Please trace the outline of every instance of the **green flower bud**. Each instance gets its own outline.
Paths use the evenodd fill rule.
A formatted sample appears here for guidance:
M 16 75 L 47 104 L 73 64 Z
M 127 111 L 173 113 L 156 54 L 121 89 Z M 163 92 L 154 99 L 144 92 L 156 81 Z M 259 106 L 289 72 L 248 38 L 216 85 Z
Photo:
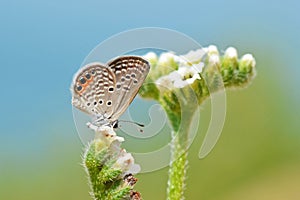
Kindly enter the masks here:
M 256 63 L 255 59 L 254 58 L 251 54 L 245 54 L 241 59 L 239 63 L 239 70 L 242 72 L 247 73 L 251 73 L 255 67 Z

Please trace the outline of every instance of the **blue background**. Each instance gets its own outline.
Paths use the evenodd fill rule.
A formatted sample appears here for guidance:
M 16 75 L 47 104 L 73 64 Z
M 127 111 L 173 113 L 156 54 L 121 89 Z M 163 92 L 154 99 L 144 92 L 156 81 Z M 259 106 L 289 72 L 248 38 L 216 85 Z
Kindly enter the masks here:
M 283 194 L 294 193 L 287 188 L 274 189 L 266 179 L 256 177 L 258 171 L 263 174 L 275 166 L 281 166 L 291 162 L 290 166 L 300 166 L 298 153 L 300 148 L 299 130 L 299 107 L 300 93 L 298 87 L 300 83 L 299 75 L 300 17 L 299 11 L 300 3 L 294 0 L 278 1 L 237 1 L 232 0 L 222 1 L 141 1 L 134 0 L 124 1 L 33 1 L 0 0 L 0 55 L 1 65 L 0 142 L 0 199 L 89 199 L 85 175 L 79 164 L 82 146 L 76 132 L 72 117 L 71 96 L 69 89 L 72 78 L 87 54 L 102 41 L 115 34 L 129 29 L 150 26 L 174 29 L 190 36 L 204 46 L 215 44 L 222 50 L 229 46 L 235 46 L 240 54 L 253 53 L 257 60 L 258 76 L 251 88 L 237 92 L 229 92 L 229 112 L 236 113 L 229 116 L 219 145 L 209 159 L 201 161 L 196 158 L 197 148 L 191 150 L 196 154 L 191 158 L 190 177 L 199 172 L 198 166 L 208 166 L 202 169 L 204 174 L 218 174 L 218 171 L 209 171 L 217 162 L 220 167 L 229 159 L 242 162 L 239 158 L 247 154 L 249 165 L 254 162 L 258 163 L 237 176 L 233 170 L 231 176 L 237 179 L 231 180 L 227 171 L 220 171 L 215 180 L 203 174 L 197 179 L 190 178 L 187 192 L 188 199 L 238 199 L 249 192 L 246 188 L 252 188 L 251 192 L 259 190 L 246 185 L 255 179 L 265 189 L 251 199 L 277 199 L 268 195 L 274 190 Z M 164 199 L 167 168 L 152 175 L 141 175 L 139 188 L 144 194 L 145 200 L 154 197 Z M 236 155 L 234 150 L 244 152 L 234 145 L 249 146 L 248 153 L 228 158 L 227 155 Z M 241 135 L 240 130 L 249 130 L 248 140 L 243 142 L 242 138 L 236 139 L 236 135 Z M 234 129 L 231 117 L 242 121 L 238 129 Z M 245 124 L 246 118 L 238 119 L 240 115 L 251 117 L 251 123 Z M 155 177 L 160 179 L 161 185 L 149 187 L 156 182 Z M 250 129 L 261 127 L 252 137 Z M 222 181 L 224 185 L 214 185 L 213 181 Z M 277 172 L 269 180 L 276 180 Z M 233 152 L 225 153 L 229 146 Z M 269 152 L 262 156 L 263 149 Z M 299 179 L 292 186 L 300 184 Z M 283 172 L 291 171 L 284 168 Z M 245 166 L 241 164 L 240 170 Z

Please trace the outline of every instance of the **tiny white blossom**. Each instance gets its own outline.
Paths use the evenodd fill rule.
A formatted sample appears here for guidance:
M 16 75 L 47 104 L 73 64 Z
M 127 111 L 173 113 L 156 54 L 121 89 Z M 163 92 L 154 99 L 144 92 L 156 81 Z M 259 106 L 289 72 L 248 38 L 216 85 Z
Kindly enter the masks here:
M 215 54 L 219 55 L 219 53 L 217 47 L 215 45 L 211 45 L 207 47 L 207 51 L 208 55 L 212 55 Z
M 157 86 L 161 91 L 166 91 L 164 90 L 173 88 L 173 81 L 167 76 L 163 76 L 161 77 L 155 81 L 155 83 Z
M 187 80 L 178 79 L 174 81 L 174 87 L 177 88 L 182 88 L 193 83 L 195 80 L 200 79 L 200 75 L 199 74 L 195 74 L 191 77 L 193 78 L 185 79 Z
M 201 73 L 205 65 L 203 62 L 199 62 L 201 63 L 193 64 L 190 68 L 190 69 L 193 74 L 198 73 L 198 74 Z
M 178 63 L 179 68 L 181 66 L 185 66 L 189 64 L 189 60 L 186 59 L 182 56 L 173 55 L 173 58 L 176 63 Z
M 156 54 L 153 52 L 149 52 L 142 57 L 150 62 L 154 62 L 158 60 L 156 59 L 158 59 Z
M 117 136 L 115 132 L 112 127 L 103 125 L 99 127 L 89 122 L 87 124 L 88 128 L 89 128 L 95 131 L 95 138 L 100 139 L 108 144 L 112 143 L 112 141 L 116 140 L 120 142 L 123 142 L 124 140 L 124 138 Z
M 182 88 L 188 85 L 187 81 L 180 79 L 176 80 L 175 79 L 174 83 L 173 83 L 175 88 Z
M 134 159 L 132 155 L 132 154 L 126 152 L 126 150 L 121 148 L 122 141 L 123 143 L 125 138 L 117 136 L 113 128 L 109 126 L 105 126 L 105 125 L 99 127 L 94 125 L 90 123 L 87 123 L 88 127 L 95 131 L 95 141 L 97 141 L 97 147 L 101 149 L 105 148 L 109 148 L 109 151 L 111 155 L 115 156 L 116 161 L 113 166 L 114 167 L 120 169 L 121 169 L 124 174 L 130 173 L 135 174 L 139 172 L 140 171 L 140 167 L 139 165 L 134 163 Z
M 218 55 L 214 54 L 210 56 L 209 59 L 209 63 L 213 65 L 217 65 L 220 64 L 220 59 Z
M 113 166 L 113 167 L 121 169 L 124 174 L 132 173 L 133 174 L 137 174 L 140 170 L 141 169 L 140 166 L 134 163 L 134 159 L 130 153 L 127 153 L 123 148 L 119 155 L 117 160 Z
M 237 58 L 238 57 L 237 52 L 237 51 L 234 47 L 230 47 L 226 49 L 225 53 L 225 57 L 232 58 Z
M 179 56 L 183 59 L 190 63 L 196 63 L 202 60 L 202 59 L 206 53 L 205 49 L 199 49 L 195 50 L 192 50 L 190 51 L 186 54 Z
M 167 75 L 160 78 L 156 81 L 156 83 L 161 90 L 163 90 L 167 88 L 169 89 L 176 88 L 182 88 L 193 83 L 194 81 L 198 79 L 199 80 L 201 79 L 199 74 L 202 70 L 204 66 L 204 64 L 202 63 L 197 64 L 192 66 L 182 66 L 177 69 L 179 70 L 174 71 Z M 187 78 L 186 80 L 186 77 L 190 77 L 192 78 Z
M 254 59 L 253 55 L 249 54 L 245 54 L 241 59 L 241 62 L 244 62 L 251 66 L 253 69 L 255 67 L 256 63 L 255 59 Z
M 160 65 L 161 64 L 164 64 L 170 62 L 172 60 L 174 60 L 174 53 L 170 52 L 165 52 L 161 54 L 158 61 Z
M 174 71 L 170 73 L 170 74 L 163 76 L 156 80 L 155 84 L 156 84 L 161 91 L 170 90 L 174 88 L 174 83 L 177 79 L 178 80 L 182 79 L 181 75 L 177 72 L 179 71 Z
M 194 74 L 192 78 L 187 79 L 186 81 L 188 84 L 192 84 L 194 81 L 198 79 L 199 81 L 201 79 L 199 74 Z

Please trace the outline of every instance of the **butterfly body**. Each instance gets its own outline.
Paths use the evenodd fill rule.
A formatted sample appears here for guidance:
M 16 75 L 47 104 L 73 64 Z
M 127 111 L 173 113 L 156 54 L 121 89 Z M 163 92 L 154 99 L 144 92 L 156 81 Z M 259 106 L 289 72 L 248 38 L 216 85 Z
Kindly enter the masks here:
M 72 104 L 77 108 L 85 113 L 91 115 L 93 119 L 92 123 L 99 127 L 104 125 L 108 125 L 112 127 L 118 127 L 118 119 L 125 111 L 137 94 L 139 89 L 142 85 L 149 71 L 150 67 L 149 63 L 144 59 L 138 56 L 121 56 L 108 62 L 107 64 L 97 63 L 90 63 L 79 70 L 75 75 L 71 86 L 72 98 Z

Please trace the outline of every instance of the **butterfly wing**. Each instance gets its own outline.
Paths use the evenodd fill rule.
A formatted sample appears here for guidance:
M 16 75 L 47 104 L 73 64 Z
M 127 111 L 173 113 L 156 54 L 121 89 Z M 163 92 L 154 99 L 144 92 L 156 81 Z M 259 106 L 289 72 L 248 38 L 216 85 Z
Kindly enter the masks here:
M 116 79 L 116 85 L 115 83 L 114 93 L 112 97 L 112 101 L 114 105 L 113 108 L 113 113 L 111 117 L 111 121 L 117 120 L 124 112 L 133 100 L 137 94 L 145 79 L 150 69 L 150 64 L 144 59 L 138 56 L 122 56 L 110 61 L 107 65 L 112 71 L 115 75 Z
M 112 115 L 113 111 L 113 107 L 111 99 L 112 95 L 111 89 L 115 87 L 116 82 L 116 78 L 114 72 L 106 66 L 102 64 L 98 63 L 92 63 L 82 67 L 79 71 L 75 76 L 71 87 L 72 95 L 72 104 L 77 108 L 84 112 L 94 116 L 103 116 L 105 119 Z

